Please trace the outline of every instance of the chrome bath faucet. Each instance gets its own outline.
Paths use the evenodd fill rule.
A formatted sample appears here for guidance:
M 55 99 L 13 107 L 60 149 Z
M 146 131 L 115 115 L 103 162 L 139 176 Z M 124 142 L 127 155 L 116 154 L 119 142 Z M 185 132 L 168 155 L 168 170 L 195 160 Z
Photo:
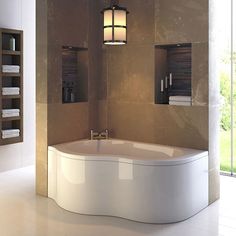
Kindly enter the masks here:
M 93 140 L 108 139 L 109 137 L 109 133 L 107 128 L 106 130 L 99 132 L 94 132 L 92 129 L 90 132 L 90 139 Z

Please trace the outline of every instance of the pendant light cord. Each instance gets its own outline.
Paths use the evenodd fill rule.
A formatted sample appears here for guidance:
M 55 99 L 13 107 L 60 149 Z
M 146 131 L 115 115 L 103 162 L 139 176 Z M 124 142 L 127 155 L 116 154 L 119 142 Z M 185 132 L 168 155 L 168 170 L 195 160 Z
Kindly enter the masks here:
M 111 8 L 113 6 L 118 6 L 119 4 L 119 0 L 111 0 L 110 3 Z

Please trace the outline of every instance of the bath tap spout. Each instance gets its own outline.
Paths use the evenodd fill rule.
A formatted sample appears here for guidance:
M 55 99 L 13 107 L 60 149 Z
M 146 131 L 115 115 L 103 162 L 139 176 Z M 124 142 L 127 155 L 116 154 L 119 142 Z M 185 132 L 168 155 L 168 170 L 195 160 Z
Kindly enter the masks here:
M 109 138 L 109 134 L 108 129 L 105 129 L 105 130 L 99 133 L 99 135 L 101 138 L 102 139 L 108 139 Z
M 91 128 L 90 135 L 90 139 L 92 140 L 97 139 L 95 138 L 99 136 L 99 133 L 98 132 L 94 132 Z
M 92 129 L 90 132 L 90 139 L 93 140 L 108 139 L 108 134 L 109 136 L 107 128 L 105 131 L 99 132 L 94 132 Z

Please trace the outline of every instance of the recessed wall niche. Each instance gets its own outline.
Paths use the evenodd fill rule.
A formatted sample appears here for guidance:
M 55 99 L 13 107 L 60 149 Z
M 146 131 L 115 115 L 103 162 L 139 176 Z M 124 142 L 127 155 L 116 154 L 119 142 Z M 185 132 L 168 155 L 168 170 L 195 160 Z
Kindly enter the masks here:
M 192 66 L 192 45 L 190 43 L 186 44 L 160 45 L 155 46 L 155 104 L 169 104 L 169 96 L 190 96 L 191 100 L 191 88 Z
M 88 48 L 82 48 L 67 46 L 63 46 L 62 49 L 62 103 L 68 103 L 87 102 L 88 100 Z

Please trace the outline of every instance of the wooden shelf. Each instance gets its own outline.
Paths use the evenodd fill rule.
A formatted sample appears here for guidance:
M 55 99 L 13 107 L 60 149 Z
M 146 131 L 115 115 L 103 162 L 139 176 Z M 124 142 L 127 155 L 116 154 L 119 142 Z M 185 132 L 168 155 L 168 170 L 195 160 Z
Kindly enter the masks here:
M 19 120 L 22 118 L 19 116 L 15 117 L 7 117 L 3 118 L 2 116 L 2 122 L 13 121 Z
M 10 35 L 19 34 L 23 32 L 21 30 L 11 29 L 5 28 L 1 28 L 1 32 L 4 34 L 12 34 Z
M 0 145 L 6 145 L 16 143 L 22 142 L 23 140 L 23 136 L 19 136 L 19 137 L 10 138 L 6 139 L 0 139 Z
M 5 55 L 14 55 L 12 56 L 17 55 L 21 55 L 21 52 L 19 51 L 6 50 L 2 50 L 2 54 Z
M 21 77 L 21 73 L 0 73 L 1 77 Z
M 21 95 L 2 95 L 2 99 L 17 99 L 21 98 Z
M 20 65 L 20 73 L 10 73 L 0 72 L 0 113 L 4 109 L 20 109 L 20 116 L 14 117 L 2 117 L 2 113 L 0 116 L 0 145 L 5 145 L 23 142 L 23 31 L 19 30 L 10 29 L 6 29 L 0 28 L 0 70 L 2 70 L 2 65 Z M 7 129 L 20 129 L 20 136 L 11 138 L 3 139 L 1 131 Z M 20 87 L 20 95 L 2 95 L 2 87 Z M 10 41 L 12 37 L 15 39 L 15 51 L 10 50 Z

